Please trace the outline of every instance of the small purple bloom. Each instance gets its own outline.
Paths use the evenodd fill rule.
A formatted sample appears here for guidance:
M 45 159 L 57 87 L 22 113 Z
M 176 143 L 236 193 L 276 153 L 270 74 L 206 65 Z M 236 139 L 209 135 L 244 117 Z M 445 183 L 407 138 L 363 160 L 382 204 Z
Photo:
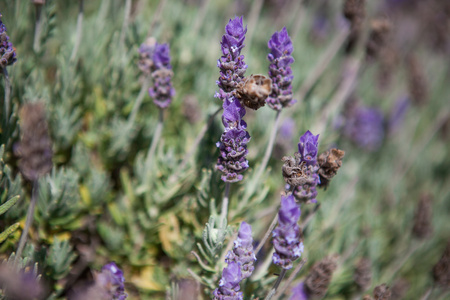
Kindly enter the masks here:
M 242 279 L 241 269 L 237 263 L 231 261 L 227 267 L 223 269 L 222 276 L 219 282 L 219 287 L 214 290 L 213 295 L 215 300 L 242 300 L 243 298 L 242 292 L 239 291 L 240 289 L 239 283 Z
M 9 36 L 8 36 L 6 31 L 6 27 L 1 20 L 2 15 L 0 13 L 0 66 L 1 68 L 5 68 L 9 65 L 11 65 L 16 62 L 17 58 L 16 57 L 16 53 L 12 43 L 10 42 L 9 41 Z
M 153 86 L 149 90 L 149 95 L 154 99 L 154 103 L 161 109 L 167 108 L 170 104 L 175 94 L 175 91 L 172 85 L 172 79 L 173 75 L 172 68 L 170 64 L 170 52 L 168 44 L 159 44 L 157 43 L 152 46 L 146 45 L 141 46 L 143 53 L 151 57 L 151 62 L 150 66 L 152 71 L 151 75 L 153 79 Z
M 112 298 L 110 299 L 117 300 L 123 300 L 127 298 L 127 294 L 125 292 L 124 283 L 125 279 L 122 272 L 114 262 L 111 262 L 103 266 L 101 273 L 98 274 L 96 278 L 96 284 L 99 286 L 104 288 Z
M 219 141 L 216 145 L 220 151 L 220 155 L 217 163 L 216 168 L 224 173 L 221 177 L 222 180 L 226 182 L 236 182 L 242 180 L 243 176 L 240 174 L 248 168 L 248 162 L 246 158 L 247 154 L 248 154 L 247 145 L 250 139 L 250 135 L 246 130 L 246 123 L 241 119 L 245 114 L 245 110 L 238 100 L 232 99 L 230 100 L 226 99 L 223 104 L 224 110 L 222 119 L 225 129 Z
M 293 48 L 292 42 L 285 27 L 279 32 L 275 32 L 272 36 L 268 43 L 269 50 L 268 59 L 270 61 L 269 72 L 269 76 L 272 81 L 272 92 L 267 99 L 266 102 L 273 110 L 280 110 L 284 107 L 292 106 L 297 101 L 292 99 L 292 81 L 293 79 L 292 70 L 290 66 L 294 61 L 292 56 Z
M 273 262 L 283 268 L 288 269 L 292 268 L 293 261 L 299 258 L 303 251 L 303 244 L 300 240 L 300 229 L 297 223 L 300 217 L 300 209 L 292 195 L 289 195 L 281 198 L 281 206 L 278 215 L 278 225 L 273 232 L 273 243 L 275 251 L 273 255 Z
M 218 60 L 217 65 L 220 70 L 220 76 L 217 81 L 220 91 L 214 95 L 224 101 L 227 97 L 232 96 L 232 93 L 236 88 L 239 82 L 243 80 L 245 72 L 248 66 L 245 64 L 243 55 L 241 55 L 241 51 L 244 46 L 244 41 L 247 28 L 243 26 L 243 17 L 236 17 L 228 22 L 225 28 L 226 33 L 223 35 L 221 43 L 222 57 Z
M 238 238 L 234 242 L 234 246 L 233 250 L 228 252 L 227 256 L 225 261 L 229 264 L 233 262 L 237 263 L 240 267 L 242 275 L 242 279 L 250 277 L 254 269 L 254 263 L 256 259 L 253 248 L 252 230 L 250 225 L 245 222 L 242 222 L 238 233 Z
M 292 294 L 292 295 L 290 299 L 288 300 L 308 300 L 309 298 L 305 290 L 303 281 L 291 290 Z
M 357 104 L 348 112 L 344 127 L 344 135 L 350 139 L 361 148 L 367 151 L 375 151 L 381 146 L 384 136 L 384 118 L 382 113 L 379 109 L 361 106 Z
M 319 135 L 313 135 L 309 130 L 305 132 L 305 134 L 300 137 L 300 141 L 298 145 L 299 152 L 301 156 L 301 160 L 306 162 L 308 166 L 309 165 L 313 165 L 317 163 L 318 143 L 318 141 Z

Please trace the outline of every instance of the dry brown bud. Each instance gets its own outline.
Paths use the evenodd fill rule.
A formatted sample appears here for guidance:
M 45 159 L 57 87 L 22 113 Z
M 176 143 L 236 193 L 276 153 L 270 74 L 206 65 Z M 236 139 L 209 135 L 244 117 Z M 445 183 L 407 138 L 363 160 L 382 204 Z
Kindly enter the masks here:
M 365 291 L 366 289 L 370 287 L 371 283 L 372 276 L 371 271 L 371 262 L 369 259 L 365 258 L 361 258 L 357 263 L 355 268 L 353 277 L 356 284 L 361 291 Z
M 436 284 L 441 286 L 442 287 L 446 288 L 450 287 L 450 240 L 449 240 L 442 256 L 438 262 L 436 264 L 433 269 L 433 277 Z
M 414 104 L 418 105 L 422 105 L 426 103 L 428 99 L 428 85 L 423 67 L 420 63 L 416 56 L 410 55 L 407 59 L 408 86 L 409 90 L 410 97 Z
M 382 284 L 374 288 L 373 295 L 375 300 L 389 300 L 391 297 L 391 292 L 389 287 L 385 284 Z
M 45 109 L 43 103 L 26 103 L 19 112 L 21 132 L 22 136 L 19 144 L 15 150 L 15 154 L 20 157 L 19 168 L 24 177 L 31 181 L 37 180 L 41 176 L 49 172 L 52 168 L 52 143 L 49 136 L 48 127 L 45 115 Z
M 322 260 L 314 265 L 305 280 L 304 285 L 306 291 L 309 296 L 313 299 L 319 299 L 323 297 L 326 293 L 329 285 L 331 281 L 333 272 L 336 270 L 337 266 L 335 257 L 327 257 Z
M 318 173 L 320 178 L 320 182 L 319 187 L 326 187 L 331 179 L 336 175 L 339 169 L 342 165 L 342 159 L 345 154 L 345 151 L 334 148 L 319 155 L 317 160 L 320 168 L 319 167 Z
M 261 75 L 252 75 L 249 77 L 244 79 L 243 81 L 239 83 L 236 89 L 236 96 L 242 101 L 244 105 L 252 109 L 256 110 L 265 105 L 265 101 L 270 94 L 272 90 L 272 83 L 271 79 L 265 76 Z
M 294 187 L 306 184 L 313 184 L 315 180 L 312 176 L 309 176 L 308 171 L 309 170 L 311 171 L 312 166 L 307 166 L 306 162 L 301 162 L 301 158 L 300 153 L 296 152 L 293 157 L 289 156 L 285 156 L 281 159 L 284 163 L 282 167 L 282 171 L 283 177 L 286 183 Z
M 412 231 L 413 235 L 419 239 L 423 239 L 430 236 L 433 230 L 432 225 L 432 196 L 424 194 L 420 198 L 418 204 L 415 211 L 414 220 L 414 225 Z

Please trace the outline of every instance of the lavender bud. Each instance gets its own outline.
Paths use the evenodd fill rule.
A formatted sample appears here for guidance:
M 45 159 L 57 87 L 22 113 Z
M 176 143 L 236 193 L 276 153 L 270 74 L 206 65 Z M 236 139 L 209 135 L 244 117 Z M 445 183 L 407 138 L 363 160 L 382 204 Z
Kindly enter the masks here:
M 305 290 L 303 281 L 291 290 L 292 296 L 288 299 L 290 300 L 308 300 L 309 298 Z
M 433 276 L 434 282 L 438 285 L 442 287 L 447 288 L 450 286 L 450 240 L 449 240 L 442 256 L 440 259 L 433 268 Z
M 299 152 L 301 156 L 302 161 L 306 162 L 309 165 L 314 165 L 317 163 L 318 145 L 318 141 L 319 135 L 313 135 L 308 129 L 300 138 L 300 143 L 298 143 L 298 146 Z
M 432 225 L 432 197 L 426 194 L 421 196 L 416 208 L 414 218 L 414 223 L 412 231 L 413 235 L 417 238 L 422 239 L 426 238 L 430 236 L 433 230 Z
M 47 174 L 52 168 L 52 143 L 49 135 L 44 106 L 42 103 L 27 103 L 22 108 L 19 113 L 22 137 L 20 142 L 14 150 L 16 155 L 20 157 L 19 168 L 24 177 L 31 181 L 37 180 L 41 176 Z
M 242 180 L 243 176 L 240 174 L 248 168 L 248 162 L 246 158 L 248 153 L 247 144 L 250 140 L 250 136 L 246 130 L 246 123 L 241 119 L 245 114 L 245 110 L 239 102 L 232 98 L 231 101 L 227 99 L 225 100 L 223 105 L 224 109 L 222 119 L 225 129 L 219 141 L 216 145 L 220 151 L 220 155 L 217 162 L 216 169 L 220 170 L 223 174 L 221 179 L 226 182 L 236 182 Z
M 356 105 L 357 106 L 351 108 L 348 112 L 346 122 L 344 128 L 344 135 L 345 135 L 361 148 L 367 151 L 375 151 L 381 146 L 384 136 L 384 120 L 382 112 L 377 109 L 373 108 L 364 107 Z
M 293 261 L 299 258 L 303 251 L 303 244 L 301 241 L 300 229 L 297 223 L 300 217 L 301 212 L 292 195 L 281 198 L 281 206 L 278 215 L 278 225 L 273 232 L 273 243 L 275 251 L 273 255 L 273 263 L 278 265 L 284 269 L 292 269 Z
M 237 263 L 240 267 L 242 276 L 242 280 L 249 277 L 252 273 L 254 269 L 254 263 L 256 259 L 253 248 L 252 230 L 250 225 L 245 222 L 242 222 L 238 233 L 238 237 L 235 241 L 233 250 L 228 252 L 226 258 L 226 262 L 229 264 L 233 262 Z
M 272 81 L 272 91 L 266 101 L 270 108 L 278 111 L 285 107 L 291 107 L 297 100 L 293 100 L 292 85 L 293 76 L 291 67 L 290 66 L 294 61 L 292 56 L 293 48 L 292 42 L 285 27 L 279 32 L 275 32 L 272 36 L 268 43 L 268 46 L 271 52 L 267 55 L 270 62 L 269 71 L 269 76 Z
M 372 276 L 371 271 L 371 262 L 369 259 L 365 258 L 361 258 L 357 263 L 354 272 L 353 277 L 355 282 L 358 287 L 359 290 L 364 291 L 368 288 L 370 287 L 371 283 Z
M 322 260 L 314 264 L 310 272 L 307 276 L 304 282 L 305 284 L 305 290 L 308 296 L 312 299 L 319 299 L 323 297 L 326 293 L 329 285 L 331 281 L 333 273 L 337 269 L 336 259 L 333 257 L 327 257 Z
M 142 44 L 141 45 L 138 51 L 139 53 L 139 60 L 138 65 L 140 70 L 146 75 L 150 75 L 155 69 L 153 60 L 154 50 L 155 52 L 156 39 L 152 37 L 150 37 Z
M 382 284 L 382 285 L 377 286 L 374 288 L 373 295 L 375 300 L 389 300 L 391 297 L 391 293 L 390 289 L 386 284 Z
M 173 89 L 171 80 L 173 76 L 172 67 L 170 64 L 170 52 L 168 44 L 159 44 L 157 42 L 152 50 L 152 60 L 151 67 L 152 71 L 151 75 L 153 79 L 153 86 L 149 90 L 149 95 L 154 99 L 154 103 L 161 109 L 167 108 L 170 104 L 175 94 L 175 90 Z
M 234 262 L 230 262 L 227 267 L 223 269 L 222 276 L 219 282 L 219 287 L 214 290 L 213 295 L 215 300 L 242 300 L 243 298 L 242 292 L 239 292 L 240 288 L 239 283 L 242 278 L 241 270 L 238 264 Z
M 319 169 L 318 172 L 320 179 L 319 187 L 327 187 L 330 181 L 337 173 L 337 172 L 342 165 L 342 159 L 346 153 L 344 151 L 334 148 L 319 155 L 318 160 Z
M 16 53 L 12 43 L 10 42 L 9 41 L 9 36 L 8 36 L 6 31 L 6 27 L 1 20 L 2 15 L 0 13 L 0 67 L 3 68 L 8 67 L 6 66 L 11 65 L 16 62 L 17 58 L 16 57 Z
M 247 28 L 243 26 L 243 17 L 235 17 L 234 19 L 230 19 L 225 28 L 226 33 L 223 35 L 221 43 L 221 49 L 223 54 L 216 64 L 220 70 L 220 76 L 217 83 L 222 92 L 223 93 L 216 93 L 216 97 L 220 98 L 223 102 L 228 96 L 232 96 L 232 92 L 236 89 L 237 85 L 243 80 L 245 72 L 248 66 L 245 64 L 243 55 L 241 55 L 241 51 L 244 46 L 244 41 Z
M 103 266 L 101 273 L 97 274 L 96 279 L 96 286 L 101 288 L 110 296 L 112 300 L 122 300 L 126 299 L 128 295 L 125 292 L 124 284 L 125 278 L 124 278 L 122 270 L 121 271 L 113 261 Z

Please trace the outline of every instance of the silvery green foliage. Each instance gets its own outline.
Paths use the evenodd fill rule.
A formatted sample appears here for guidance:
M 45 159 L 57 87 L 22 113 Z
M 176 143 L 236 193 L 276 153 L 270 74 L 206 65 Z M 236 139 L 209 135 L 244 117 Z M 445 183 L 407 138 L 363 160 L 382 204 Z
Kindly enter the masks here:
M 80 196 L 78 188 L 79 175 L 71 169 L 61 169 L 59 170 L 53 169 L 50 175 L 44 176 L 39 182 L 39 195 L 37 203 L 38 219 L 39 223 L 48 224 L 52 226 L 67 226 L 76 218 L 78 213 L 80 210 Z
M 46 258 L 46 264 L 49 271 L 53 279 L 58 280 L 65 277 L 69 273 L 72 262 L 76 259 L 76 255 L 73 251 L 71 246 L 68 240 L 60 240 L 55 237 L 52 244 L 48 250 L 48 254 Z

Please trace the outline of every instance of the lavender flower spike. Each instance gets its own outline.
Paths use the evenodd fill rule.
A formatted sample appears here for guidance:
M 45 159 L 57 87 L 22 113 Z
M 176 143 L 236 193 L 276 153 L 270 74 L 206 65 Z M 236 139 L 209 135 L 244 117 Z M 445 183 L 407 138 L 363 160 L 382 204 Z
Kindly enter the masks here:
M 273 243 L 275 251 L 273 255 L 273 262 L 284 269 L 290 269 L 293 265 L 293 261 L 299 258 L 303 251 L 303 244 L 300 240 L 300 229 L 297 223 L 300 217 L 300 208 L 296 203 L 293 196 L 289 195 L 281 198 L 281 206 L 278 215 L 278 225 L 273 232 Z
M 305 290 L 303 281 L 291 290 L 292 294 L 289 300 L 307 300 L 309 299 L 308 295 Z
M 161 109 L 167 108 L 170 104 L 175 94 L 175 90 L 172 86 L 172 82 L 171 80 L 173 76 L 172 67 L 170 64 L 170 52 L 168 44 L 160 44 L 156 43 L 153 48 L 149 47 L 145 48 L 146 47 L 142 48 L 142 51 L 151 52 L 152 59 L 151 62 L 152 62 L 151 67 L 152 71 L 151 75 L 153 79 L 153 86 L 149 90 L 149 95 L 154 99 L 154 103 Z
M 7 35 L 6 28 L 2 21 L 1 20 L 2 15 L 0 13 L 0 66 L 1 68 L 5 68 L 9 65 L 11 65 L 16 62 L 16 53 L 12 43 L 10 42 L 9 41 L 9 36 Z
M 111 262 L 103 266 L 101 273 L 98 274 L 96 278 L 96 285 L 103 288 L 113 300 L 123 300 L 127 298 L 127 294 L 125 293 L 124 284 L 125 279 L 122 272 L 114 262 Z
M 235 90 L 239 82 L 243 80 L 245 72 L 248 66 L 245 64 L 243 55 L 241 55 L 241 51 L 244 46 L 244 41 L 247 28 L 243 26 L 243 17 L 236 17 L 229 21 L 225 28 L 226 33 L 223 35 L 221 43 L 221 49 L 223 54 L 216 64 L 220 70 L 220 76 L 216 83 L 217 83 L 221 91 L 215 95 L 223 101 L 225 101 L 226 96 L 231 96 L 233 91 Z
M 241 119 L 245 114 L 245 110 L 239 102 L 233 98 L 229 101 L 227 97 L 223 105 L 224 109 L 222 119 L 225 129 L 219 141 L 216 145 L 220 150 L 220 155 L 217 162 L 216 169 L 220 170 L 224 174 L 220 178 L 226 182 L 236 182 L 242 180 L 244 177 L 240 174 L 248 168 L 248 162 L 246 158 L 247 154 L 248 154 L 247 145 L 250 139 L 249 133 L 245 130 L 247 126 L 245 122 Z
M 234 242 L 234 246 L 233 250 L 228 252 L 225 260 L 227 263 L 236 262 L 240 267 L 242 275 L 242 279 L 250 277 L 254 269 L 254 263 L 256 259 L 253 248 L 252 230 L 250 225 L 245 222 L 242 222 L 238 233 L 238 238 Z
M 223 269 L 221 281 L 220 279 L 219 283 L 219 287 L 214 290 L 213 295 L 215 300 L 242 300 L 243 298 L 242 292 L 239 292 L 240 288 L 239 283 L 242 278 L 241 270 L 238 264 L 234 262 L 230 262 L 227 267 Z
M 293 192 L 295 198 L 301 202 L 312 203 L 316 202 L 317 191 L 316 187 L 320 182 L 320 178 L 318 174 L 319 166 L 317 162 L 318 145 L 318 141 L 319 135 L 313 135 L 308 129 L 305 134 L 300 137 L 300 141 L 298 145 L 300 160 L 300 165 L 303 166 L 304 172 L 304 176 L 310 180 L 305 180 L 305 183 L 295 188 Z
M 292 70 L 290 66 L 294 61 L 292 56 L 293 48 L 292 42 L 285 27 L 279 32 L 275 32 L 272 36 L 268 43 L 269 50 L 268 59 L 270 61 L 269 72 L 269 76 L 272 81 L 272 92 L 267 99 L 266 102 L 272 109 L 279 111 L 283 108 L 292 106 L 297 101 L 292 99 L 293 95 L 292 90 L 292 81 L 293 79 Z

